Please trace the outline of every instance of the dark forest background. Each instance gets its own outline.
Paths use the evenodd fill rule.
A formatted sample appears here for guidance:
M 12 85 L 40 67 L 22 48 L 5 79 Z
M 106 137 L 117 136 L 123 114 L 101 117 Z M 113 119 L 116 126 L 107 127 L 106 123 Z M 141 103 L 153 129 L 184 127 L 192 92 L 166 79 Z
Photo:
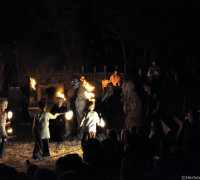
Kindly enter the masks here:
M 54 67 L 54 70 L 59 71 L 65 66 L 67 70 L 81 70 L 81 66 L 85 65 L 85 71 L 93 71 L 93 66 L 97 66 L 97 71 L 103 71 L 103 66 L 107 65 L 109 71 L 113 71 L 116 63 L 118 66 L 119 71 L 123 71 L 123 65 L 125 64 L 129 72 L 136 72 L 139 67 L 148 67 L 152 60 L 156 60 L 163 70 L 168 69 L 173 67 L 178 73 L 187 72 L 198 74 L 199 69 L 200 29 L 200 8 L 197 1 L 157 0 L 0 0 L 0 47 L 4 61 L 9 62 L 14 66 L 17 54 L 20 71 L 34 72 L 36 67 L 41 71 L 48 72 L 50 67 Z

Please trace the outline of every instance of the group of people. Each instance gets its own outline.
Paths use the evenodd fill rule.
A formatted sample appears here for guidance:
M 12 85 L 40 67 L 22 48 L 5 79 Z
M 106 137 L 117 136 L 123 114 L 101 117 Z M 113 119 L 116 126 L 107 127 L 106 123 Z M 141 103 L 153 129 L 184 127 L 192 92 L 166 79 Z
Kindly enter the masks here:
M 64 99 L 57 97 L 56 99 L 56 103 L 49 112 L 46 112 L 47 107 L 47 103 L 45 100 L 41 100 L 38 104 L 39 110 L 40 108 L 40 113 L 34 116 L 33 127 L 33 134 L 35 141 L 35 145 L 33 153 L 33 159 L 39 159 L 43 157 L 50 156 L 49 147 L 49 140 L 59 142 L 72 137 L 77 137 L 77 135 L 82 135 L 82 142 L 83 142 L 90 138 L 94 138 L 96 135 L 96 128 L 97 124 L 100 125 L 100 121 L 104 121 L 99 117 L 98 113 L 94 111 L 95 103 L 91 101 L 87 101 L 87 100 L 84 94 L 85 90 L 83 86 L 80 85 L 80 81 L 79 77 L 72 77 L 72 88 L 70 92 L 70 95 L 67 102 L 67 106 L 64 106 Z M 5 142 L 7 138 L 6 127 L 6 114 L 5 110 L 7 107 L 8 102 L 6 99 L 2 99 L 2 113 L 0 126 L 1 130 L 0 131 L 0 135 L 2 140 L 0 152 L 2 151 L 2 156 L 5 149 Z M 64 116 L 67 110 L 73 110 L 73 116 L 71 120 L 67 121 Z M 50 133 L 52 134 L 50 137 Z
M 151 67 L 147 72 L 146 78 L 142 79 L 141 72 L 134 82 L 128 79 L 123 82 L 119 81 L 114 85 L 120 85 L 121 89 L 121 100 L 125 117 L 125 126 L 119 139 L 116 130 L 110 129 L 107 135 L 109 137 L 101 142 L 96 138 L 97 125 L 101 124 L 101 119 L 96 111 L 94 111 L 95 103 L 85 101 L 83 94 L 83 90 L 78 78 L 72 80 L 73 87 L 70 94 L 66 109 L 63 105 L 63 102 L 60 98 L 50 112 L 46 112 L 46 101 L 39 101 L 40 112 L 35 118 L 33 125 L 33 132 L 35 139 L 35 145 L 33 155 L 34 159 L 50 156 L 49 147 L 49 141 L 51 130 L 51 122 L 58 121 L 62 123 L 63 114 L 69 107 L 74 110 L 76 121 L 66 121 L 63 131 L 63 135 L 76 134 L 82 127 L 83 129 L 81 144 L 83 152 L 83 163 L 78 154 L 72 154 L 58 159 L 56 163 L 55 171 L 52 175 L 52 179 L 62 179 L 72 177 L 75 179 L 117 179 L 125 180 L 132 179 L 178 179 L 185 173 L 189 175 L 195 175 L 199 170 L 198 161 L 199 163 L 200 138 L 198 116 L 197 112 L 190 111 L 185 118 L 174 115 L 166 117 L 167 121 L 161 116 L 162 112 L 162 103 L 159 97 L 159 91 L 158 87 L 161 70 L 153 62 Z M 1 116 L 0 123 L 0 134 L 1 138 L 0 155 L 5 149 L 5 140 L 7 136 L 5 129 L 7 100 L 3 99 L 0 104 L 0 112 Z M 36 179 L 42 176 L 41 171 L 49 172 L 51 171 L 38 169 L 33 176 Z M 112 96 L 112 85 L 110 88 L 110 96 Z M 78 113 L 83 115 L 82 117 L 77 115 Z M 104 102 L 107 97 L 101 100 Z M 176 128 L 172 127 L 176 123 Z M 50 130 L 48 128 L 50 121 Z M 49 176 L 46 173 L 45 177 Z

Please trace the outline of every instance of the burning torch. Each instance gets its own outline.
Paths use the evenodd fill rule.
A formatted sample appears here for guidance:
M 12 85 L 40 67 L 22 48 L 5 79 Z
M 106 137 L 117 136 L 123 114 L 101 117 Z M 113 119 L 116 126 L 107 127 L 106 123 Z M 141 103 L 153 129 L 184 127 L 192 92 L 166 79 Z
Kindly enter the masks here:
M 33 90 L 36 90 L 36 86 L 35 88 L 36 84 L 36 80 L 35 79 L 30 77 L 30 85 Z
M 10 128 L 11 121 L 10 121 L 13 116 L 13 112 L 11 111 L 9 111 L 8 114 L 8 122 L 6 124 L 8 125 L 7 132 L 8 134 L 12 134 L 13 131 L 11 127 Z
M 65 113 L 65 117 L 67 120 L 71 120 L 73 116 L 73 112 L 74 111 L 70 110 Z
M 65 114 L 65 119 L 69 121 L 70 120 L 73 118 L 73 112 L 74 111 L 70 110 L 64 113 L 59 113 L 61 116 L 61 114 Z
M 81 80 L 83 84 L 83 88 L 84 86 L 86 90 L 84 93 L 84 94 L 87 100 L 88 99 L 90 101 L 95 101 L 95 96 L 93 92 L 95 88 L 96 87 L 94 87 L 85 80 L 85 77 L 83 77 L 79 80 Z

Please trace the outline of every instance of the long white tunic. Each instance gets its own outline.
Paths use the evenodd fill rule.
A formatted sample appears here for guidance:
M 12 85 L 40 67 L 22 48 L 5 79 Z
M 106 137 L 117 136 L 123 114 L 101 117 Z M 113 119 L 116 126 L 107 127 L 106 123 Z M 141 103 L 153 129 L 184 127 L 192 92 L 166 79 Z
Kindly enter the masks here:
M 97 124 L 101 123 L 100 122 L 100 119 L 97 112 L 93 111 L 90 111 L 86 113 L 83 118 L 81 123 L 80 127 L 83 127 L 85 132 L 96 132 L 96 128 Z
M 40 139 L 49 139 L 50 137 L 49 124 L 49 120 L 52 119 L 56 119 L 56 116 L 53 115 L 49 112 L 43 112 L 39 114 L 38 114 L 36 118 L 35 117 L 34 127 L 35 131 Z
M 1 113 L 0 114 L 0 138 L 4 137 L 2 136 L 7 136 L 6 127 L 7 113 L 5 112 Z

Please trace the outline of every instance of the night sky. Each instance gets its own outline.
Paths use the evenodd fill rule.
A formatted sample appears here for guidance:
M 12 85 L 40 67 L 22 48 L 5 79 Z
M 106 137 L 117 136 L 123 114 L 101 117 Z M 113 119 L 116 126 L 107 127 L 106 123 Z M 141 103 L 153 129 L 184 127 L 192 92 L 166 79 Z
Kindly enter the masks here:
M 191 59 L 198 62 L 199 58 L 200 22 L 200 8 L 197 4 L 198 1 L 190 1 L 142 0 L 44 0 L 0 0 L 0 20 L 1 24 L 0 33 L 0 47 L 4 61 L 9 62 L 13 65 L 13 51 L 15 41 L 20 69 L 25 69 L 30 72 L 37 67 L 42 71 L 48 71 L 51 66 L 57 71 L 61 70 L 65 64 L 67 70 L 81 70 L 81 66 L 85 65 L 85 71 L 93 71 L 93 66 L 97 66 L 97 71 L 103 71 L 103 66 L 107 65 L 109 71 L 113 71 L 115 63 L 118 65 L 119 70 L 122 70 L 123 64 L 126 64 L 127 69 L 136 71 L 140 67 L 147 67 L 152 60 L 156 60 L 163 68 L 170 65 L 174 66 L 177 70 L 181 69 L 187 59 Z

